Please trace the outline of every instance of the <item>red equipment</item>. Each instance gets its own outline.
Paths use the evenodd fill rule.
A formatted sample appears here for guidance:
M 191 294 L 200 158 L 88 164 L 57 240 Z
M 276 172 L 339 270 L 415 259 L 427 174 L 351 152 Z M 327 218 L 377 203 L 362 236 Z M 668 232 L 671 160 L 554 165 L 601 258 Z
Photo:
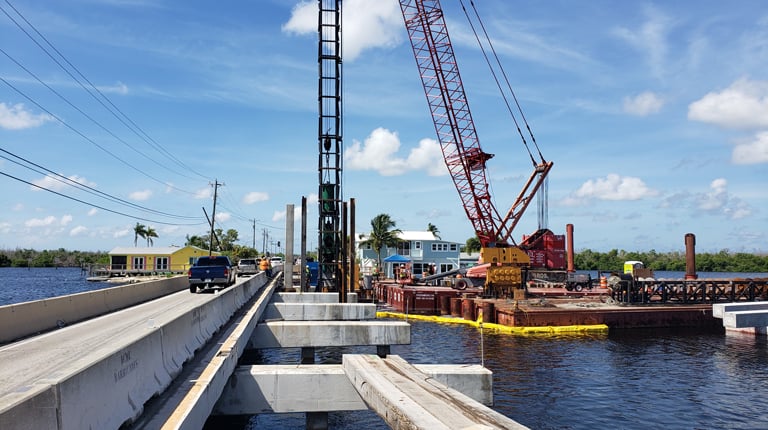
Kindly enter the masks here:
M 400 0 L 401 9 L 445 162 L 458 192 L 464 208 L 482 246 L 481 259 L 496 266 L 518 266 L 516 273 L 510 273 L 506 268 L 501 278 L 494 278 L 489 270 L 486 280 L 486 291 L 496 295 L 500 292 L 507 293 L 510 286 L 521 287 L 520 267 L 529 264 L 527 255 L 515 246 L 512 232 L 537 191 L 542 185 L 553 163 L 545 160 L 538 151 L 539 161 L 535 160 L 515 118 L 515 123 L 533 163 L 533 172 L 509 210 L 503 216 L 495 207 L 492 201 L 486 176 L 486 162 L 494 156 L 484 152 L 480 146 L 447 30 L 439 0 Z

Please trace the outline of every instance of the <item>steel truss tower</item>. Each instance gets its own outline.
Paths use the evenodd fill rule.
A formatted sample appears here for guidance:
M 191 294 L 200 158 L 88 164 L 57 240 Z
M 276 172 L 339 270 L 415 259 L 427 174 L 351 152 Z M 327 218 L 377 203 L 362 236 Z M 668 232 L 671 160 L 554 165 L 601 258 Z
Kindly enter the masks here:
M 342 281 L 341 271 L 342 257 L 342 235 L 340 221 L 342 194 L 342 90 L 341 25 L 341 0 L 318 0 L 319 8 L 319 22 L 318 26 L 319 40 L 318 58 L 319 74 L 318 93 L 319 111 L 318 138 L 319 155 L 318 166 L 319 179 L 318 262 L 318 290 L 338 291 Z

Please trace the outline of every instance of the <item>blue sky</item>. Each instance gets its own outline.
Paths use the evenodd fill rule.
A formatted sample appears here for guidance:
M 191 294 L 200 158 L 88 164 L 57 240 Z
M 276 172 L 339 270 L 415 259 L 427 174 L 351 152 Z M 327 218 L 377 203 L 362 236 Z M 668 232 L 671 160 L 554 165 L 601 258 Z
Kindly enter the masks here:
M 212 181 L 220 181 L 217 227 L 239 230 L 242 244 L 252 245 L 255 219 L 257 248 L 261 249 L 265 230 L 273 243 L 285 236 L 285 206 L 310 198 L 308 242 L 316 246 L 317 146 L 317 3 L 276 0 L 245 1 L 75 0 L 66 1 L 0 1 L 0 156 L 0 172 L 85 202 L 75 201 L 0 175 L 0 248 L 107 250 L 134 244 L 132 227 L 137 221 L 157 229 L 156 246 L 183 245 L 185 236 L 207 232 L 202 207 L 212 213 Z M 762 1 L 576 1 L 484 0 L 476 4 L 544 156 L 555 163 L 549 177 L 549 228 L 562 235 L 568 222 L 575 225 L 575 249 L 683 251 L 685 233 L 695 233 L 698 251 L 768 251 L 768 10 Z M 344 2 L 344 199 L 356 198 L 356 232 L 365 234 L 374 215 L 387 212 L 402 230 L 425 230 L 428 222 L 437 226 L 443 239 L 462 243 L 474 234 L 442 160 L 397 1 L 348 0 Z M 445 0 L 443 7 L 480 141 L 484 151 L 497 155 L 487 165 L 496 206 L 505 213 L 531 172 L 531 165 L 457 2 Z M 538 227 L 534 203 L 513 233 L 518 240 Z M 88 187 L 87 192 L 48 177 L 39 166 L 30 171 L 17 156 Z

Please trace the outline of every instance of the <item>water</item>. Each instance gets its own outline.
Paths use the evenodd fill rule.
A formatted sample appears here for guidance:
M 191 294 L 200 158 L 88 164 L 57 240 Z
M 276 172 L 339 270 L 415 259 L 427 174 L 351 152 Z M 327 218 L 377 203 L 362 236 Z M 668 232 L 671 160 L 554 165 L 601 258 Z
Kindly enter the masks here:
M 103 282 L 90 282 L 86 280 L 87 272 L 83 272 L 80 268 L 0 268 L 0 306 L 5 305 L 54 297 L 116 286 L 118 284 Z
M 412 345 L 393 345 L 391 353 L 400 355 L 412 363 L 479 364 L 484 356 L 484 365 L 494 372 L 494 409 L 533 429 L 585 429 L 604 428 L 643 429 L 652 428 L 681 429 L 719 428 L 742 429 L 768 428 L 768 415 L 763 410 L 768 394 L 768 342 L 765 337 L 726 335 L 721 332 L 672 329 L 658 330 L 613 330 L 606 335 L 546 337 L 523 337 L 485 332 L 481 339 L 480 330 L 460 325 L 449 325 L 412 321 Z M 113 286 L 113 284 L 87 282 L 79 269 L 5 269 L 0 269 L 0 305 Z M 372 411 L 359 412 L 334 412 L 329 414 L 330 429 L 388 429 L 383 421 Z M 274 429 L 304 429 L 304 414 L 254 416 L 245 428 L 251 430 Z M 375 353 L 375 347 L 354 348 L 319 348 L 316 355 L 320 363 L 339 363 L 342 353 Z M 262 363 L 296 363 L 301 355 L 298 349 L 260 351 L 258 355 Z M 219 428 L 243 430 L 243 425 Z M 715 276 L 700 274 L 702 278 Z

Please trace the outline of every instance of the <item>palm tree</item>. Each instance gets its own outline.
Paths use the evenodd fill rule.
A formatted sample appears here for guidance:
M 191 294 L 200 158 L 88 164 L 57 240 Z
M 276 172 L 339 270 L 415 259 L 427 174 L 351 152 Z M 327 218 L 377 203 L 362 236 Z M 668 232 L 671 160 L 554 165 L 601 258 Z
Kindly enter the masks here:
M 437 239 L 441 239 L 440 233 L 438 228 L 434 225 L 432 223 L 428 223 L 427 230 L 429 232 L 433 234 Z
M 146 226 L 143 225 L 137 222 L 135 227 L 134 228 L 135 237 L 134 241 L 134 245 L 137 246 L 138 237 L 146 238 Z
M 367 239 L 360 243 L 364 245 L 370 245 L 377 255 L 378 267 L 382 267 L 381 252 L 382 248 L 386 246 L 389 247 L 396 246 L 399 241 L 398 235 L 402 231 L 396 228 L 396 224 L 388 214 L 380 214 L 371 219 L 371 231 Z
M 150 248 L 153 244 L 153 242 L 152 238 L 156 238 L 159 237 L 155 229 L 150 226 L 148 227 L 147 227 L 144 233 L 145 235 L 143 236 L 147 239 L 147 243 Z

